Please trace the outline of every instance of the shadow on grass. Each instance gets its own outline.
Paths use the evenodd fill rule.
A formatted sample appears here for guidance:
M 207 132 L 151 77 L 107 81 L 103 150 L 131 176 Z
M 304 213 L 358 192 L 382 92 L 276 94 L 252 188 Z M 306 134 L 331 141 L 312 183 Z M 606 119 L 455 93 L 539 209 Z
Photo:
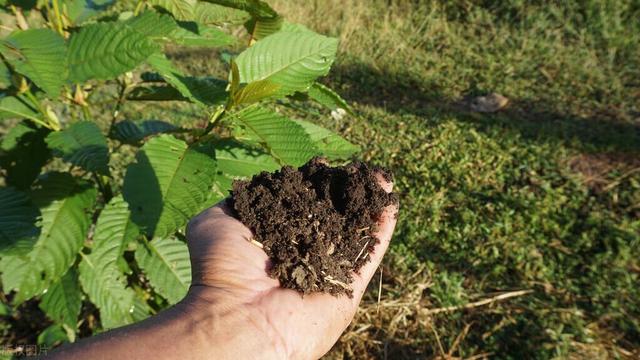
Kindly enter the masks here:
M 480 130 L 501 127 L 506 130 L 519 132 L 524 139 L 542 142 L 558 142 L 587 152 L 608 151 L 635 152 L 640 150 L 640 123 L 624 122 L 611 115 L 595 115 L 587 118 L 568 113 L 561 113 L 548 110 L 556 108 L 549 103 L 512 99 L 508 107 L 496 113 L 488 114 L 472 112 L 464 99 L 452 99 L 434 84 L 425 83 L 409 73 L 401 73 L 378 70 L 364 64 L 350 63 L 348 64 L 336 64 L 327 80 L 334 87 L 349 101 L 383 108 L 388 112 L 398 114 L 411 114 L 419 116 L 428 116 L 437 113 L 450 115 L 461 121 L 477 124 Z

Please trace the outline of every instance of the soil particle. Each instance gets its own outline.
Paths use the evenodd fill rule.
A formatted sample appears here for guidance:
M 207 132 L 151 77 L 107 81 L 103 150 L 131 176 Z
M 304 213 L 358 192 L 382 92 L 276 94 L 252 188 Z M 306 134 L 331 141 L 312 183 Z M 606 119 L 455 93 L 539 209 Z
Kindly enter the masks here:
M 354 275 L 368 260 L 368 255 L 378 241 L 374 236 L 377 222 L 385 206 L 399 202 L 396 193 L 386 193 L 377 182 L 376 174 L 381 175 L 386 181 L 391 181 L 391 174 L 383 169 L 370 167 L 360 161 L 339 167 L 330 167 L 320 158 L 314 158 L 297 170 L 287 165 L 274 173 L 264 172 L 253 177 L 252 181 L 235 181 L 229 202 L 239 219 L 253 231 L 255 241 L 259 242 L 271 260 L 269 275 L 280 280 L 281 286 L 299 291 L 305 294 L 313 292 L 327 292 L 335 295 L 344 294 L 351 296 L 351 283 Z

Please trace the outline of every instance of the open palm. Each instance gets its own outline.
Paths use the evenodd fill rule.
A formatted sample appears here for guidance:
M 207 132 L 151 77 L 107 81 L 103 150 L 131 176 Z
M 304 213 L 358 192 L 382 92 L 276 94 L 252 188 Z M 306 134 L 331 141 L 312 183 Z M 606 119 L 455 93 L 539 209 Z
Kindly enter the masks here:
M 191 292 L 211 303 L 224 308 L 243 312 L 243 318 L 257 328 L 260 334 L 264 334 L 279 352 L 291 358 L 319 358 L 329 350 L 352 320 L 360 301 L 388 246 L 396 221 L 397 208 L 393 206 L 386 208 L 379 221 L 377 236 L 380 241 L 370 255 L 371 261 L 364 265 L 354 277 L 352 298 L 345 296 L 336 297 L 325 293 L 317 293 L 304 296 L 293 290 L 281 288 L 278 280 L 270 278 L 266 271 L 269 265 L 269 259 L 265 252 L 251 242 L 252 234 L 250 230 L 231 215 L 231 211 L 224 202 L 202 212 L 190 222 L 187 231 L 188 242 L 191 258 L 193 276 Z M 384 189 L 390 192 L 392 184 L 380 181 Z

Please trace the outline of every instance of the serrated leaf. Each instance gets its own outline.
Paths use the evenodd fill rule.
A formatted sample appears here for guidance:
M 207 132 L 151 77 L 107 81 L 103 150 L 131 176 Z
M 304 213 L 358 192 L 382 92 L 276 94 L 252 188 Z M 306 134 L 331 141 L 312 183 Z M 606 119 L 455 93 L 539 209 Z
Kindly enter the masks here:
M 7 185 L 13 186 L 19 189 L 28 189 L 36 178 L 50 157 L 50 152 L 44 140 L 50 131 L 45 128 L 38 128 L 26 120 L 15 125 L 3 139 L 0 154 L 0 166 L 5 170 L 4 179 Z
M 158 38 L 167 37 L 175 31 L 178 27 L 174 19 L 169 15 L 161 14 L 154 11 L 146 11 L 138 15 L 123 22 L 129 27 L 147 37 Z
M 66 0 L 65 3 L 67 15 L 72 24 L 80 24 L 97 16 L 101 13 L 109 9 L 115 2 L 115 0 Z
M 213 183 L 216 171 L 216 166 L 213 149 L 208 145 L 198 145 L 190 147 L 184 142 L 170 135 L 164 134 L 150 140 L 136 153 L 136 163 L 130 165 L 127 170 L 124 181 L 123 192 L 125 200 L 129 203 L 134 222 L 144 228 L 149 236 L 165 237 L 184 225 L 199 209 Z
M 184 46 L 205 47 L 218 47 L 232 44 L 236 42 L 235 38 L 216 28 L 203 26 L 195 22 L 181 22 L 179 27 L 172 33 L 170 37 L 173 43 Z
M 232 177 L 238 177 L 247 178 L 257 174 L 263 171 L 273 172 L 281 167 L 275 159 L 267 153 L 260 149 L 251 147 L 239 142 L 231 140 L 223 140 L 215 143 L 214 145 L 218 170 Z
M 81 293 L 78 281 L 77 275 L 74 269 L 69 269 L 64 276 L 50 286 L 46 293 L 43 296 L 39 306 L 47 315 L 47 316 L 55 321 L 66 325 L 73 330 L 77 329 L 77 322 L 81 307 Z
M 37 121 L 41 121 L 41 115 L 28 103 L 20 97 L 14 96 L 5 96 L 0 98 L 0 119 L 25 118 Z
M 51 173 L 38 184 L 32 195 L 33 202 L 40 208 L 42 216 L 40 234 L 32 249 L 26 253 L 3 257 L 0 263 L 2 271 L 2 282 L 5 293 L 13 290 L 17 291 L 14 302 L 19 303 L 36 295 L 40 294 L 65 273 L 73 263 L 84 241 L 91 219 L 91 214 L 96 198 L 96 190 L 86 183 L 78 181 L 68 174 L 58 173 Z
M 159 120 L 151 120 L 137 121 L 125 120 L 115 124 L 113 128 L 112 137 L 124 143 L 135 145 L 139 144 L 145 138 L 152 135 L 172 132 L 178 129 L 175 125 Z
M 139 234 L 139 228 L 131 221 L 128 204 L 119 196 L 112 199 L 99 216 L 94 233 L 94 243 L 91 253 L 85 256 L 79 266 L 80 276 L 80 281 L 84 290 L 99 310 L 102 326 L 108 329 L 133 322 L 131 315 L 135 293 L 132 289 L 126 287 L 126 280 L 118 268 L 117 262 L 121 257 L 128 243 L 134 240 Z
M 220 5 L 248 12 L 250 14 L 255 17 L 262 18 L 272 18 L 278 16 L 277 12 L 270 7 L 266 2 L 258 0 L 203 0 L 203 1 Z
M 187 245 L 179 240 L 168 238 L 157 238 L 138 248 L 135 253 L 136 261 L 142 269 L 152 285 L 157 292 L 167 299 L 169 303 L 174 304 L 181 300 L 187 294 L 191 280 L 191 267 L 189 254 Z
M 38 210 L 31 202 L 30 198 L 24 193 L 9 187 L 0 187 L 0 253 L 11 246 L 17 241 L 23 238 L 30 238 L 38 235 L 38 231 L 36 225 L 36 221 L 40 214 Z
M 149 64 L 155 70 L 171 85 L 185 97 L 197 104 L 204 106 L 211 106 L 224 103 L 227 97 L 225 81 L 209 78 L 203 79 L 185 76 L 181 72 L 174 68 L 173 64 L 162 54 L 154 54 L 147 59 Z
M 194 12 L 197 1 L 195 0 L 148 0 L 148 3 L 151 5 L 160 7 L 166 10 L 172 14 L 176 19 L 181 20 L 192 20 L 194 16 Z
M 263 39 L 241 53 L 235 60 L 239 69 L 241 83 L 248 83 L 266 79 L 281 86 L 280 95 L 287 95 L 297 91 L 306 91 L 319 76 L 326 75 L 335 57 L 338 43 L 337 39 L 327 37 L 309 32 L 278 32 Z
M 302 126 L 318 149 L 320 150 L 321 154 L 331 159 L 346 159 L 360 151 L 359 147 L 349 142 L 340 136 L 322 127 L 307 121 L 301 120 L 293 120 L 297 123 Z
M 289 165 L 298 166 L 303 164 L 311 158 L 319 153 L 313 142 L 302 126 L 294 121 L 286 117 L 265 109 L 254 106 L 246 108 L 239 112 L 233 115 L 236 125 L 235 131 L 237 136 L 258 144 L 264 148 L 283 165 Z
M 233 97 L 233 104 L 236 106 L 254 103 L 271 97 L 277 94 L 281 87 L 280 85 L 274 83 L 269 80 L 260 80 L 248 84 L 238 90 Z
M 70 39 L 68 55 L 69 73 L 70 81 L 81 82 L 91 79 L 110 79 L 133 69 L 153 53 L 159 50 L 159 46 L 150 40 L 143 34 L 116 22 L 94 24 L 81 28 L 79 32 L 73 34 Z
M 194 20 L 200 24 L 209 25 L 238 24 L 245 22 L 250 16 L 247 12 L 215 4 L 199 1 L 196 5 L 194 13 Z
M 346 110 L 349 114 L 354 115 L 351 108 L 345 100 L 331 88 L 319 83 L 315 83 L 309 88 L 308 93 L 309 97 L 321 104 L 332 110 L 335 110 L 339 108 Z
M 51 133 L 47 136 L 46 141 L 49 147 L 53 152 L 55 156 L 62 157 L 64 161 L 78 166 L 88 171 L 95 172 L 106 175 L 109 175 L 108 161 L 109 163 L 109 151 L 106 139 L 95 123 L 87 121 L 81 121 L 73 124 L 69 127 L 63 130 Z
M 5 58 L 13 67 L 17 72 L 26 76 L 50 96 L 55 97 L 59 95 L 60 89 L 66 79 L 67 68 L 66 65 L 66 46 L 63 38 L 52 30 L 44 29 L 32 29 L 14 32 L 2 42 L 3 46 L 1 51 Z

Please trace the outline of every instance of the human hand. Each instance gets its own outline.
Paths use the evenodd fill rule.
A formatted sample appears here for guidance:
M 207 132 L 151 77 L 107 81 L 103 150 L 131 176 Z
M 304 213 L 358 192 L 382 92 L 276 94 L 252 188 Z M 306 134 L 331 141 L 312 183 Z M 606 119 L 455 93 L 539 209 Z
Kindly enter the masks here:
M 189 304 L 188 311 L 209 312 L 218 320 L 207 324 L 215 328 L 205 330 L 220 342 L 233 343 L 240 341 L 240 348 L 236 349 L 236 356 L 243 358 L 273 358 L 316 359 L 328 352 L 352 320 L 366 287 L 377 269 L 388 246 L 396 221 L 397 206 L 387 207 L 380 218 L 377 234 L 379 241 L 371 255 L 369 260 L 354 277 L 352 298 L 343 295 L 338 297 L 325 293 L 315 293 L 303 296 L 294 290 L 281 288 L 277 279 L 270 278 L 266 271 L 269 265 L 269 258 L 262 249 L 251 242 L 251 231 L 231 215 L 231 210 L 222 203 L 199 214 L 188 225 L 187 236 L 192 266 L 192 286 L 184 303 Z M 261 353 L 238 355 L 243 348 L 261 349 Z M 390 193 L 392 185 L 379 177 L 380 185 Z

